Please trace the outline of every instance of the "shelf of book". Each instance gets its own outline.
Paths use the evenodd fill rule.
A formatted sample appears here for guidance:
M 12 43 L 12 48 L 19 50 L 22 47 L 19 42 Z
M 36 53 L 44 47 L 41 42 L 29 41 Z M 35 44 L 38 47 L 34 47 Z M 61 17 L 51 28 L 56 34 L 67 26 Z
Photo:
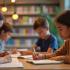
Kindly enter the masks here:
M 38 35 L 36 35 L 33 29 L 33 25 L 36 18 L 44 15 L 47 16 L 48 13 L 53 19 L 56 15 L 56 9 L 55 11 L 56 7 L 60 7 L 59 0 L 16 0 L 16 1 L 15 5 L 11 4 L 9 3 L 11 2 L 7 3 L 7 7 L 8 9 L 6 13 L 3 13 L 5 17 L 7 22 L 11 24 L 12 24 L 13 28 L 13 32 L 12 39 L 10 39 L 7 43 L 7 45 L 11 46 L 9 45 L 20 47 L 26 47 L 24 46 L 28 47 L 31 46 L 29 47 L 33 46 L 31 45 L 35 43 L 38 37 Z M 14 12 L 14 6 L 16 8 L 16 12 L 19 16 L 18 20 L 14 20 L 13 21 L 12 16 Z M 4 6 L 2 5 L 4 4 L 0 3 L 0 7 Z

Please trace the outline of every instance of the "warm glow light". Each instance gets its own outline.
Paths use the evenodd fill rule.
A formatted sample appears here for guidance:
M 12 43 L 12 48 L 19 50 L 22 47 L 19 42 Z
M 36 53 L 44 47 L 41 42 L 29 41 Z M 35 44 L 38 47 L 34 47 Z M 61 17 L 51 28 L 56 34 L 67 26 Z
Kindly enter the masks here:
M 2 7 L 1 11 L 4 12 L 8 11 L 7 10 L 7 7 Z
M 16 0 L 11 0 L 12 3 L 15 3 Z
M 16 14 L 13 14 L 12 17 L 13 20 L 16 20 L 20 17 Z

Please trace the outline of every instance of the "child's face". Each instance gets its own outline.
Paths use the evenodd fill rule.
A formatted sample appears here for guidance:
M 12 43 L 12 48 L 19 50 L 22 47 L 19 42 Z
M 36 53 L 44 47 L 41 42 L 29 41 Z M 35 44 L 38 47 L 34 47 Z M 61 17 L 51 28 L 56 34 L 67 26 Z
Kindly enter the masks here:
M 4 40 L 5 41 L 6 41 L 11 37 L 12 33 L 10 32 L 6 32 L 8 33 L 4 33 L 0 35 L 0 39 Z
M 70 37 L 70 27 L 68 27 L 59 23 L 57 23 L 56 26 L 58 29 L 59 33 L 64 40 L 69 39 Z
M 38 27 L 40 28 L 38 28 L 35 30 L 38 34 L 41 39 L 45 39 L 47 31 L 49 30 L 46 28 Z

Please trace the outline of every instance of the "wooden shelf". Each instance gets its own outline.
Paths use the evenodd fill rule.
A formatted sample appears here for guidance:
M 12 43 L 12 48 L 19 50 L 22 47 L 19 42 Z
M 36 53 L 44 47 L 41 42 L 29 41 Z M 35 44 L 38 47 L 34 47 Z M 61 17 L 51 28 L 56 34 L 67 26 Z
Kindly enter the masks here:
M 4 46 L 6 47 L 6 50 L 12 49 L 14 47 L 18 49 L 31 49 L 33 47 L 31 46 L 32 47 L 28 46 L 20 45 L 20 46 L 8 45 Z
M 16 3 L 15 5 L 13 4 L 8 4 L 5 6 L 40 6 L 44 5 L 49 6 L 59 6 L 59 3 Z M 0 6 L 4 6 L 4 4 L 0 4 Z
M 41 14 L 17 14 L 20 16 L 41 16 Z M 6 14 L 3 16 L 12 16 L 12 14 Z
M 35 35 L 35 36 L 30 35 L 32 36 L 27 36 L 15 34 L 14 35 L 13 33 L 12 38 L 26 38 L 24 39 L 28 38 L 27 39 L 37 38 L 39 37 Z
M 33 25 L 13 25 L 14 28 L 33 28 Z
M 46 14 L 42 14 L 44 13 L 40 14 L 17 14 L 20 16 L 39 16 L 48 15 Z M 4 14 L 5 17 L 12 16 L 12 14 Z M 52 14 L 49 15 L 51 16 L 55 16 L 57 14 L 54 13 Z

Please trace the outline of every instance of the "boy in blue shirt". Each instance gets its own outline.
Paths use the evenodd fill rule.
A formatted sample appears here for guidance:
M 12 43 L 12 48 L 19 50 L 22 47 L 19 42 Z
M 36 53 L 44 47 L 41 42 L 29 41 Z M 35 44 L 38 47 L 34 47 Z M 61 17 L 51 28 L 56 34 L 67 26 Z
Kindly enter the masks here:
M 49 29 L 49 25 L 43 17 L 39 17 L 34 23 L 33 27 L 36 33 L 37 32 L 39 36 L 39 37 L 36 43 L 33 47 L 37 50 L 41 52 L 45 52 L 50 53 L 53 51 L 55 51 L 58 47 L 58 45 L 56 37 L 51 34 L 50 35 Z

